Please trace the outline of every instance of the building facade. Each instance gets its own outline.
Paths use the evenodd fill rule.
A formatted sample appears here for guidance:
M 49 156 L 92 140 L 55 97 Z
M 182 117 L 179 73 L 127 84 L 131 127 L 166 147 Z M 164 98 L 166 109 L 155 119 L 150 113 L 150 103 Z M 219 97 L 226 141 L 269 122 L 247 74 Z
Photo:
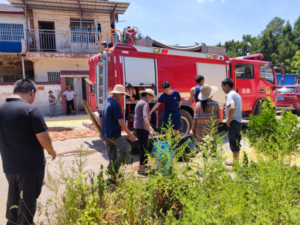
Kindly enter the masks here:
M 89 69 L 88 60 L 91 54 L 95 54 L 100 52 L 100 34 L 105 33 L 109 29 L 114 28 L 118 18 L 118 14 L 124 14 L 129 4 L 129 3 L 114 2 L 94 0 L 76 2 L 69 0 L 61 0 L 59 3 L 54 0 L 49 0 L 43 4 L 30 0 L 8 0 L 12 4 L 5 7 L 19 12 L 14 24 L 18 24 L 17 28 L 22 29 L 23 33 L 19 32 L 18 38 L 10 37 L 11 40 L 17 39 L 19 47 L 15 46 L 11 47 L 5 43 L 5 47 L 0 49 L 0 73 L 5 79 L 0 80 L 0 103 L 4 101 L 6 97 L 12 94 L 12 83 L 24 76 L 35 81 L 38 87 L 37 96 L 34 104 L 38 105 L 44 116 L 49 114 L 48 99 L 49 91 L 52 90 L 58 99 L 57 106 L 59 114 L 66 114 L 66 103 L 60 99 L 61 93 L 65 90 L 67 85 L 70 85 L 78 95 L 75 104 L 75 108 L 79 111 L 84 110 L 80 100 L 84 99 L 87 100 L 87 93 L 89 86 L 84 79 L 89 77 Z M 2 15 L 0 12 L 0 33 L 3 40 L 3 32 L 9 36 L 8 29 L 9 25 L 1 26 L 1 21 L 6 25 L 11 15 L 8 13 Z M 7 74 L 6 76 L 1 70 L 1 63 L 6 65 L 5 69 Z M 16 65 L 15 72 L 9 66 Z M 24 61 L 24 70 L 22 66 L 22 57 Z M 104 36 L 103 41 L 107 41 Z

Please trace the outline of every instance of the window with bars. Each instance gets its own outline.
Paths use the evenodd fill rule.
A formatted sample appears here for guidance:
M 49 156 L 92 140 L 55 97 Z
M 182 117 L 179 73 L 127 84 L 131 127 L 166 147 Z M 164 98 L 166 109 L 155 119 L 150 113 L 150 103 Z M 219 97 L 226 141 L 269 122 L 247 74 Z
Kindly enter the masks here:
M 82 20 L 82 30 L 80 27 L 80 19 L 70 19 L 70 23 L 71 33 L 72 33 L 71 38 L 72 42 L 86 42 L 95 43 L 95 33 L 92 33 L 95 31 L 94 20 Z
M 21 74 L 17 74 L 19 75 L 3 75 L 3 82 L 15 82 L 21 79 L 23 79 L 23 75 Z M 25 77 L 28 78 L 28 76 L 29 75 L 25 74 Z M 30 80 L 30 77 L 29 78 Z
M 48 82 L 60 82 L 60 72 L 48 72 Z
M 74 90 L 74 79 L 72 78 L 66 78 L 66 84 L 67 86 L 71 86 L 72 90 Z
M 24 35 L 23 24 L 10 24 L 0 23 L 0 42 L 21 42 L 22 37 L 24 40 Z

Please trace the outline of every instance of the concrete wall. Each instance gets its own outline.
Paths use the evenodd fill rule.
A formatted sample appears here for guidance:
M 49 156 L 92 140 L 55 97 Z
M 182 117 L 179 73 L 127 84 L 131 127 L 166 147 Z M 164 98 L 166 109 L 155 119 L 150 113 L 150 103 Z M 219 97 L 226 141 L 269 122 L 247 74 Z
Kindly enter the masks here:
M 37 106 L 41 111 L 43 115 L 49 115 L 50 111 L 49 106 L 49 101 L 48 99 L 49 91 L 52 90 L 57 99 L 59 95 L 61 90 L 61 89 L 60 85 L 46 85 L 42 86 L 38 86 L 38 88 L 44 88 L 44 90 L 37 90 L 36 95 L 35 101 L 34 101 L 33 105 Z M 5 101 L 7 97 L 11 96 L 13 93 L 13 86 L 0 86 L 0 104 L 4 102 Z M 61 97 L 60 97 L 57 102 L 57 107 L 56 107 L 58 114 L 62 114 L 62 102 Z
M 21 57 L 16 56 L 16 54 L 1 54 L 0 57 L 0 82 L 3 82 L 2 76 L 5 75 L 21 75 L 23 74 L 22 69 L 22 61 Z M 33 77 L 34 74 L 33 69 L 33 62 L 28 59 L 25 56 L 24 60 L 25 70 L 25 75 L 26 73 L 29 77 Z
M 83 59 L 64 59 L 60 58 L 56 59 L 50 58 L 43 58 L 39 59 L 35 59 L 34 62 L 34 67 L 35 81 L 38 82 L 48 82 L 48 72 L 59 72 L 62 70 L 89 70 L 88 59 L 89 58 Z
M 23 24 L 24 33 L 25 35 L 25 31 L 26 27 L 25 25 L 26 23 L 25 16 L 20 14 L 8 14 L 4 13 L 6 14 L 0 14 L 0 23 L 15 24 Z

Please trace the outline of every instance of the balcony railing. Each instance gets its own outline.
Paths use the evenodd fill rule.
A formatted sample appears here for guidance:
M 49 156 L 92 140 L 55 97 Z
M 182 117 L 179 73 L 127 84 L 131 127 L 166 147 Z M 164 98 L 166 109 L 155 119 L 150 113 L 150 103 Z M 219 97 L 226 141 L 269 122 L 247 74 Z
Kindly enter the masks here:
M 99 33 L 95 32 L 76 31 L 48 30 L 41 30 L 36 29 L 27 31 L 27 43 L 28 51 L 47 52 L 75 53 L 99 53 L 100 49 Z

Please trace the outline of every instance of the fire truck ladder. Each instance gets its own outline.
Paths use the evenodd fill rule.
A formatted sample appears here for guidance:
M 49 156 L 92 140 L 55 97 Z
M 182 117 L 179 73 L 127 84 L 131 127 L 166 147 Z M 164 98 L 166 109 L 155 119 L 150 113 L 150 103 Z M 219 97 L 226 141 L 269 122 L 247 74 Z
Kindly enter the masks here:
M 96 96 L 97 102 L 96 107 L 101 110 L 104 102 L 107 98 L 107 90 L 108 82 L 107 84 L 108 72 L 108 51 L 106 51 L 105 54 L 105 58 L 102 58 L 104 59 L 100 61 L 96 67 L 96 75 L 97 73 L 96 82 Z

